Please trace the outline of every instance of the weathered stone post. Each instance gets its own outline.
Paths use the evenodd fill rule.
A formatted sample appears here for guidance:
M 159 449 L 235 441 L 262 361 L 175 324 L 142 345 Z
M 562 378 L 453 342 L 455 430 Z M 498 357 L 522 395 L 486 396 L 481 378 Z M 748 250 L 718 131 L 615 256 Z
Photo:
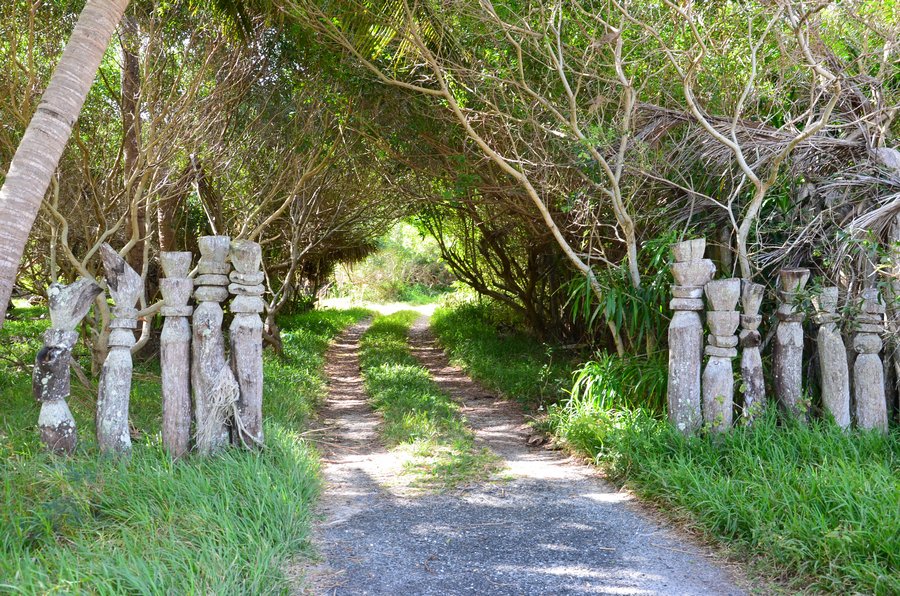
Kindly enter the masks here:
M 262 342 L 263 322 L 259 315 L 264 309 L 264 303 L 261 297 L 264 292 L 264 273 L 260 270 L 262 256 L 260 244 L 247 240 L 234 240 L 231 245 L 231 261 L 234 269 L 230 275 L 229 291 L 234 297 L 230 305 L 234 318 L 230 327 L 231 364 L 240 388 L 238 412 L 232 434 L 233 442 L 249 446 L 263 443 L 262 410 L 263 388 L 263 365 Z
M 675 281 L 670 309 L 674 310 L 668 333 L 669 352 L 667 397 L 669 421 L 681 432 L 687 434 L 695 432 L 702 424 L 701 397 L 701 374 L 703 343 L 703 327 L 698 312 L 703 309 L 703 288 L 715 272 L 715 266 L 711 260 L 703 258 L 706 240 L 701 238 L 675 244 L 672 248 L 675 261 L 671 267 Z
M 837 313 L 839 294 L 838 287 L 825 287 L 815 300 L 817 309 L 816 319 L 819 326 L 817 337 L 817 349 L 820 371 L 821 391 L 823 405 L 841 428 L 847 428 L 851 425 L 850 410 L 850 380 L 846 347 L 837 324 L 839 317 Z
M 762 320 L 759 311 L 766 288 L 762 285 L 743 280 L 742 285 L 741 302 L 743 311 L 740 316 L 741 327 L 740 338 L 740 345 L 742 349 L 741 360 L 741 372 L 743 388 L 743 417 L 749 423 L 763 411 L 766 405 L 766 396 L 764 376 L 760 351 L 761 336 L 758 330 Z
M 165 320 L 160 339 L 161 378 L 162 384 L 162 433 L 163 445 L 173 458 L 181 457 L 187 453 L 190 445 L 191 415 L 190 360 L 191 328 L 189 320 L 194 308 L 188 304 L 193 290 L 193 280 L 189 278 L 192 256 L 191 252 L 161 252 L 160 259 L 165 278 L 160 280 L 160 288 L 165 304 L 160 311 Z
M 226 236 L 206 236 L 199 239 L 201 257 L 198 264 L 199 274 L 195 281 L 196 289 L 194 293 L 197 304 L 193 316 L 191 377 L 194 396 L 196 428 L 196 443 L 198 451 L 203 454 L 215 453 L 229 443 L 228 421 L 233 414 L 238 397 L 238 386 L 225 358 L 224 338 L 222 333 L 223 313 L 220 303 L 228 298 L 228 273 L 230 268 L 226 261 L 230 246 L 230 238 Z
M 109 244 L 103 244 L 100 249 L 108 287 L 114 302 L 108 343 L 109 351 L 100 375 L 96 425 L 97 441 L 102 454 L 128 454 L 131 449 L 131 443 L 128 417 L 133 365 L 130 348 L 135 344 L 134 331 L 138 326 L 136 305 L 143 291 L 143 280 Z
M 710 332 L 705 352 L 709 359 L 702 376 L 703 412 L 704 425 L 714 432 L 723 432 L 731 429 L 733 418 L 734 377 L 732 361 L 737 355 L 738 338 L 735 334 L 740 320 L 740 313 L 735 310 L 741 291 L 741 279 L 727 279 L 707 282 L 705 292 L 711 310 L 707 312 L 707 322 Z
M 808 404 L 804 403 L 802 375 L 803 361 L 803 329 L 804 313 L 796 310 L 794 303 L 797 294 L 804 288 L 810 273 L 807 268 L 781 270 L 779 274 L 780 282 L 779 298 L 780 302 L 776 315 L 779 320 L 776 332 L 773 356 L 774 368 L 775 392 L 780 407 L 791 416 L 805 418 L 808 413 Z
M 42 441 L 50 451 L 60 454 L 71 454 L 75 450 L 77 439 L 75 422 L 66 401 L 70 394 L 70 370 L 71 351 L 79 336 L 75 328 L 88 312 L 95 297 L 102 293 L 102 289 L 90 279 L 80 278 L 68 286 L 55 283 L 49 287 L 48 292 L 51 326 L 44 334 L 44 345 L 37 355 L 33 375 L 32 391 L 35 399 L 42 403 L 38 422 Z
M 862 311 L 857 317 L 857 332 L 853 340 L 853 348 L 857 355 L 854 365 L 854 394 L 856 409 L 857 426 L 864 429 L 876 429 L 888 432 L 887 408 L 885 396 L 883 366 L 880 355 L 883 344 L 881 337 L 885 307 L 881 301 L 877 288 L 868 288 L 863 291 Z

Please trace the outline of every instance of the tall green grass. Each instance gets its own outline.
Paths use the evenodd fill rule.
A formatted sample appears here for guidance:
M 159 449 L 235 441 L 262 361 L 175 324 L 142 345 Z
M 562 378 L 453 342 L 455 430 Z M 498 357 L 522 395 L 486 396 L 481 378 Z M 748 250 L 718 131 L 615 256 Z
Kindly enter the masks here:
M 834 424 L 817 421 L 807 426 L 780 423 L 773 411 L 749 427 L 739 427 L 724 435 L 685 438 L 665 422 L 647 414 L 644 410 L 592 412 L 593 424 L 584 416 L 561 408 L 552 413 L 552 427 L 575 448 L 594 457 L 615 478 L 643 495 L 684 513 L 689 522 L 726 541 L 755 564 L 756 569 L 771 576 L 773 570 L 795 588 L 810 587 L 834 593 L 900 594 L 900 433 L 843 432 Z
M 138 367 L 131 411 L 133 422 L 141 433 L 130 460 L 118 461 L 98 457 L 92 439 L 91 403 L 87 389 L 71 402 L 79 427 L 79 450 L 73 458 L 59 458 L 42 453 L 35 438 L 38 407 L 31 399 L 28 373 L 11 365 L 1 368 L 0 409 L 0 591 L 31 594 L 82 592 L 104 594 L 139 593 L 281 593 L 289 588 L 286 566 L 293 557 L 306 553 L 311 505 L 318 491 L 317 458 L 301 436 L 304 422 L 323 392 L 322 357 L 331 337 L 366 313 L 360 310 L 311 312 L 284 321 L 285 357 L 266 356 L 266 448 L 258 453 L 232 449 L 217 457 L 171 462 L 160 446 L 158 433 L 161 414 L 158 380 L 153 367 Z M 29 320 L 37 310 L 3 329 L 4 336 L 24 338 L 23 357 L 34 356 L 36 332 L 44 325 L 43 319 Z
M 435 488 L 451 488 L 463 483 L 488 477 L 496 466 L 496 457 L 487 450 L 476 445 L 473 434 L 466 426 L 458 405 L 434 383 L 429 373 L 410 353 L 407 340 L 409 328 L 420 314 L 410 311 L 402 311 L 391 315 L 377 317 L 361 339 L 360 358 L 366 388 L 373 406 L 383 417 L 382 433 L 388 445 L 409 449 L 413 457 L 408 464 L 409 470 L 418 476 L 419 485 Z
M 437 309 L 432 317 L 431 327 L 443 347 L 447 350 L 453 363 L 465 369 L 472 377 L 488 387 L 520 402 L 535 407 L 556 401 L 567 387 L 574 367 L 571 354 L 539 342 L 525 333 L 508 327 L 505 332 L 499 332 L 495 307 L 490 304 L 465 301 L 445 305 Z
M 621 359 L 608 356 L 586 364 L 575 371 L 569 397 L 550 407 L 548 429 L 572 448 L 590 456 L 614 479 L 677 513 L 682 520 L 718 538 L 746 557 L 758 572 L 784 580 L 790 587 L 844 594 L 900 594 L 900 429 L 894 428 L 890 434 L 844 432 L 832 424 L 820 421 L 805 426 L 781 423 L 773 410 L 750 427 L 739 427 L 724 435 L 684 437 L 662 419 L 666 369 L 663 357 Z M 488 384 L 508 393 L 520 385 L 502 360 L 518 361 L 523 352 L 530 364 L 521 374 L 537 384 L 537 371 L 552 361 L 540 344 L 522 347 L 528 336 L 518 335 L 514 342 L 470 306 L 441 309 L 436 318 L 438 334 L 459 360 Z M 488 365 L 475 361 L 483 356 Z

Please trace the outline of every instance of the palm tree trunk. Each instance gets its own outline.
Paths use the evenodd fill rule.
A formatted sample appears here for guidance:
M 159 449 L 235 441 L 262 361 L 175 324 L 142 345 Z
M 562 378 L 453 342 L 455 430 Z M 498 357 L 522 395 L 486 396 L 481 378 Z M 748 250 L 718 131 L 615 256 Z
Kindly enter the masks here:
M 34 221 L 95 77 L 107 47 L 130 0 L 88 0 L 38 107 L 16 151 L 0 192 L 0 328 L 2 326 L 22 255 Z

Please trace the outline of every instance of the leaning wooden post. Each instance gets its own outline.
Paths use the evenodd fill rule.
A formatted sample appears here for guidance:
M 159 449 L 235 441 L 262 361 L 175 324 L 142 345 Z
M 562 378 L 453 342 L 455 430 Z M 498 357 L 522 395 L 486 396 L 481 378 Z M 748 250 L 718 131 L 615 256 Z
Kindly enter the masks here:
M 674 244 L 672 250 L 675 261 L 671 267 L 675 281 L 670 308 L 674 311 L 668 332 L 669 352 L 667 397 L 669 421 L 681 432 L 687 434 L 695 432 L 702 424 L 701 399 L 701 372 L 703 343 L 703 327 L 698 312 L 703 310 L 703 288 L 715 272 L 715 266 L 711 260 L 703 258 L 705 247 L 705 239 L 696 239 Z
M 161 378 L 162 384 L 162 433 L 163 445 L 173 458 L 181 457 L 187 453 L 190 445 L 191 415 L 190 360 L 191 331 L 190 320 L 194 308 L 188 304 L 193 290 L 193 280 L 189 278 L 192 256 L 191 252 L 161 252 L 160 259 L 165 278 L 160 280 L 160 288 L 165 305 L 161 308 L 161 314 L 165 319 L 160 339 Z
M 760 351 L 761 336 L 758 330 L 762 320 L 759 311 L 766 288 L 762 285 L 743 280 L 741 296 L 742 312 L 740 318 L 741 323 L 740 344 L 742 349 L 741 360 L 741 373 L 743 389 L 743 418 L 748 424 L 764 410 L 766 403 L 766 396 L 764 376 Z
M 262 342 L 263 322 L 259 315 L 264 309 L 264 303 L 261 297 L 264 292 L 264 275 L 260 269 L 262 256 L 260 244 L 247 240 L 237 240 L 231 243 L 231 261 L 234 269 L 230 275 L 229 291 L 234 296 L 229 309 L 235 315 L 230 328 L 231 364 L 240 388 L 240 394 L 233 432 L 233 441 L 248 446 L 263 444 L 262 408 L 263 390 L 263 365 Z
M 133 365 L 130 348 L 135 344 L 134 331 L 138 326 L 136 305 L 143 291 L 143 280 L 109 244 L 103 244 L 100 249 L 108 287 L 115 304 L 110 324 L 109 351 L 100 375 L 96 428 L 99 450 L 105 454 L 128 454 L 131 449 L 131 443 L 128 417 Z
M 42 443 L 51 451 L 58 454 L 70 454 L 74 452 L 77 440 L 75 421 L 66 401 L 70 394 L 70 370 L 71 352 L 79 336 L 75 328 L 88 312 L 95 297 L 102 293 L 102 289 L 91 280 L 80 278 L 69 286 L 53 283 L 48 291 L 51 326 L 44 334 L 44 345 L 37 355 L 33 375 L 32 391 L 35 399 L 42 403 L 38 422 Z
M 833 417 L 835 422 L 842 428 L 847 428 L 851 425 L 850 410 L 850 380 L 847 353 L 843 338 L 837 326 L 839 319 L 837 312 L 839 294 L 838 287 L 825 287 L 815 299 L 817 309 L 816 320 L 819 325 L 817 337 L 817 350 L 820 370 L 821 394 L 824 407 Z
M 854 365 L 854 395 L 856 406 L 857 425 L 863 429 L 876 429 L 887 432 L 888 428 L 887 409 L 885 395 L 883 366 L 880 355 L 883 343 L 880 335 L 883 331 L 883 319 L 885 307 L 876 288 L 866 288 L 863 293 L 862 311 L 857 317 L 857 332 L 853 340 L 853 348 L 857 355 Z
M 781 270 L 779 274 L 780 282 L 779 298 L 780 302 L 776 315 L 779 321 L 776 332 L 773 355 L 775 388 L 776 397 L 781 408 L 791 416 L 805 418 L 808 413 L 808 404 L 804 402 L 802 377 L 803 363 L 803 329 L 804 313 L 797 310 L 794 304 L 796 296 L 804 287 L 810 275 L 808 268 Z
M 228 421 L 233 414 L 238 395 L 238 386 L 226 361 L 224 342 L 222 331 L 223 313 L 220 303 L 228 298 L 228 273 L 230 268 L 226 261 L 230 246 L 230 238 L 226 236 L 206 236 L 199 239 L 201 257 L 198 264 L 199 274 L 195 281 L 196 288 L 194 294 L 197 304 L 193 316 L 191 378 L 195 404 L 196 438 L 197 449 L 202 454 L 214 453 L 227 445 L 229 441 Z
M 711 310 L 707 312 L 707 322 L 710 332 L 705 352 L 709 359 L 702 375 L 703 411 L 704 425 L 714 432 L 723 432 L 731 429 L 733 418 L 734 376 L 732 361 L 737 355 L 738 338 L 735 334 L 740 320 L 740 313 L 735 309 L 741 293 L 741 279 L 727 279 L 707 282 L 705 292 Z

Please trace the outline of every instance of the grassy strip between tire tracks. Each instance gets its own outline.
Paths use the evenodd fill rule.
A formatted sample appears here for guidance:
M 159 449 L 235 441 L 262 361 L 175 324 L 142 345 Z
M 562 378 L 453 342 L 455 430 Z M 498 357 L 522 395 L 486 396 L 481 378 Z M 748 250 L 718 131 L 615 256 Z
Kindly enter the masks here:
M 783 425 L 772 412 L 750 428 L 737 428 L 725 435 L 684 438 L 664 422 L 640 409 L 615 409 L 587 402 L 550 407 L 550 428 L 571 447 L 594 458 L 610 476 L 679 515 L 685 523 L 717 537 L 748 559 L 754 572 L 783 580 L 793 589 L 846 593 L 900 594 L 900 432 L 895 428 L 889 436 L 859 432 L 844 433 L 831 424 Z M 505 343 L 475 307 L 465 306 L 439 309 L 434 316 L 434 330 L 458 363 L 509 396 L 518 394 L 523 378 L 540 379 L 543 362 L 533 360 L 537 347 L 522 349 L 521 340 Z M 501 367 L 486 366 L 473 360 L 488 352 L 488 359 L 530 363 L 516 380 Z
M 158 436 L 161 413 L 158 369 L 137 365 L 131 410 L 132 422 L 139 431 L 130 460 L 115 461 L 98 457 L 92 438 L 93 393 L 77 387 L 70 402 L 79 427 L 79 449 L 72 458 L 57 458 L 40 451 L 36 429 L 38 407 L 31 397 L 29 373 L 5 362 L 0 370 L 0 577 L 0 593 L 178 593 L 282 593 L 289 588 L 284 569 L 289 559 L 307 552 L 311 505 L 319 489 L 317 456 L 300 436 L 306 421 L 324 391 L 324 353 L 331 338 L 367 313 L 361 310 L 346 311 L 315 311 L 283 319 L 284 357 L 266 354 L 265 417 L 266 447 L 261 453 L 232 450 L 208 459 L 192 458 L 174 464 L 162 450 Z M 46 320 L 37 309 L 20 310 L 2 331 L 2 342 L 25 362 L 33 358 Z
M 416 312 L 402 311 L 391 315 L 377 317 L 361 339 L 360 356 L 365 385 L 373 406 L 383 417 L 382 433 L 388 445 L 408 450 L 412 457 L 407 463 L 408 470 L 417 476 L 416 484 L 430 488 L 451 488 L 461 484 L 489 477 L 497 467 L 497 457 L 488 450 L 475 444 L 473 433 L 466 426 L 457 404 L 445 393 L 441 391 L 428 372 L 410 353 L 407 338 L 410 326 L 420 316 Z

